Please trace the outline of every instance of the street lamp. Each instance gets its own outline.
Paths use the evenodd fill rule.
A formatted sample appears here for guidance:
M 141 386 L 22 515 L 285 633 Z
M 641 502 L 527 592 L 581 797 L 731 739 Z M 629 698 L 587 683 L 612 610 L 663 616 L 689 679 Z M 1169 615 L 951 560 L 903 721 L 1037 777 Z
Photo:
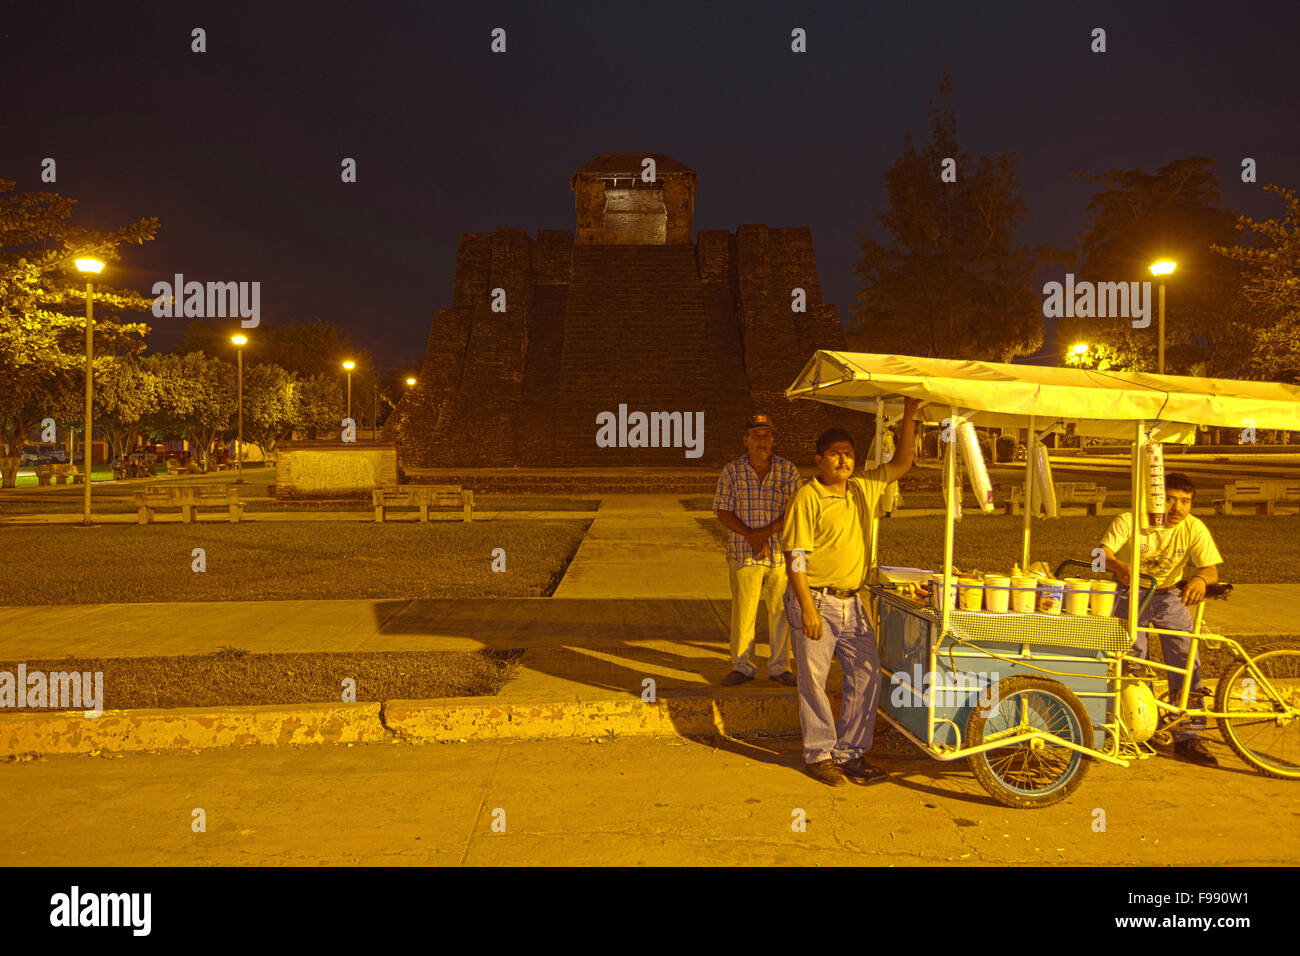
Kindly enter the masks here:
M 1083 343 L 1077 343 L 1070 348 L 1067 357 L 1068 364 L 1081 364 L 1085 361 L 1090 348 L 1089 344 Z
M 412 377 L 408 377 L 406 380 L 406 384 L 409 386 L 414 386 L 416 383 L 416 379 Z
M 1158 374 L 1165 374 L 1165 283 L 1162 278 L 1159 285 L 1159 307 L 1158 334 L 1159 338 L 1158 353 Z M 1173 273 L 1176 267 L 1176 262 L 1162 259 L 1149 267 L 1152 274 L 1156 276 L 1165 276 Z
M 231 337 L 231 342 L 237 346 L 238 362 L 238 435 L 236 448 L 237 470 L 238 476 L 235 483 L 243 483 L 242 472 L 242 348 L 248 341 L 247 337 L 241 334 L 237 334 Z
M 93 282 L 88 276 L 100 274 L 105 266 L 103 262 L 93 258 L 79 258 L 74 261 L 79 271 L 87 275 L 86 300 L 86 365 L 85 386 L 84 457 L 83 526 L 91 526 L 92 418 L 93 346 Z
M 342 363 L 345 370 L 347 370 L 347 409 L 346 418 L 351 419 L 351 373 L 356 364 L 351 360 L 347 360 Z

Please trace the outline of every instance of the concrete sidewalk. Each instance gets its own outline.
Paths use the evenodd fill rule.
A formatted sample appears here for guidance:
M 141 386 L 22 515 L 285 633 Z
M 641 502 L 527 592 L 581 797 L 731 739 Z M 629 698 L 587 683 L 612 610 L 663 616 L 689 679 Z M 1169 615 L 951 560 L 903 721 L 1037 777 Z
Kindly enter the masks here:
M 258 653 L 429 650 L 458 651 L 524 649 L 524 674 L 507 688 L 528 693 L 545 690 L 567 696 L 599 689 L 640 695 L 641 679 L 653 675 L 664 686 L 704 688 L 726 674 L 730 599 L 716 594 L 694 597 L 414 599 L 235 602 L 198 602 L 0 607 L 0 660 L 25 660 L 67 656 L 104 657 L 206 654 L 228 645 Z M 1297 623 L 1279 609 L 1288 607 L 1295 587 L 1289 584 L 1238 585 L 1229 601 L 1210 601 L 1206 619 L 1225 636 L 1297 634 Z M 766 641 L 762 614 L 757 625 L 760 642 Z
M 725 561 L 713 539 L 683 506 L 676 495 L 622 495 L 604 497 L 592 524 L 552 599 L 624 599 L 631 598 L 682 599 L 730 599 L 730 589 Z
M 604 865 L 1105 866 L 1289 866 L 1300 854 L 1300 829 L 1286 823 L 1300 815 L 1300 786 L 1250 773 L 1212 734 L 1207 745 L 1225 764 L 1216 770 L 1157 757 L 1125 768 L 1096 763 L 1073 797 L 1048 808 L 1018 812 L 994 803 L 976 783 L 966 764 L 934 761 L 892 734 L 881 733 L 871 759 L 892 775 L 878 786 L 828 788 L 802 773 L 798 738 L 651 738 L 477 741 L 417 747 L 396 742 L 303 748 L 287 746 L 111 755 L 114 760 L 73 755 L 0 765 L 0 788 L 8 798 L 0 822 L 0 866 Z M 1080 895 L 1070 917 L 1073 934 L 1109 904 Z M 991 876 L 996 886 L 1035 878 L 1035 874 Z M 192 832 L 193 809 L 205 810 L 206 832 Z M 1110 872 L 1096 871 L 1097 883 L 1117 882 Z M 936 891 L 924 897 L 931 910 L 940 896 Z M 1007 897 L 985 893 L 990 906 Z M 982 926 L 972 913 L 964 926 Z

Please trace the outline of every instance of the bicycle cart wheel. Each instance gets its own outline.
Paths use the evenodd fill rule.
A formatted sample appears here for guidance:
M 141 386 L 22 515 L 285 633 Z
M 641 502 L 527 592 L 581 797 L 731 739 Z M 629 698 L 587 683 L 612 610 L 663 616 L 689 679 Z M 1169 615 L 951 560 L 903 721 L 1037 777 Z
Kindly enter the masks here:
M 985 751 L 967 758 L 974 776 L 989 794 L 1004 805 L 1025 809 L 1046 807 L 1064 800 L 1080 785 L 1092 760 L 1078 751 L 1040 738 Z M 1033 730 L 1041 730 L 1080 746 L 1092 747 L 1093 728 L 1082 703 L 1074 693 L 1058 681 L 1040 677 L 1018 676 L 1002 680 L 998 685 L 998 706 L 987 716 L 980 705 L 972 709 L 967 725 L 967 746 L 977 746 Z
M 1255 666 L 1282 699 L 1275 698 L 1250 671 L 1244 661 L 1233 660 L 1220 678 L 1215 699 L 1215 711 L 1242 715 L 1218 719 L 1220 730 L 1226 742 L 1243 761 L 1261 773 L 1278 778 L 1300 779 L 1300 719 L 1293 710 L 1300 706 L 1300 644 L 1293 642 L 1273 642 L 1263 645 L 1251 655 Z M 1285 714 L 1289 706 L 1293 711 L 1290 715 Z

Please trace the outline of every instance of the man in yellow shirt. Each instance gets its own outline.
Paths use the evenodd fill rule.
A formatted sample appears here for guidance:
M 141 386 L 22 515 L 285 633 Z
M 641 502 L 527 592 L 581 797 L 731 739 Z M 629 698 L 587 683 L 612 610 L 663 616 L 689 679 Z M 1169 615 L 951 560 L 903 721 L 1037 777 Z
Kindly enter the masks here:
M 1139 626 L 1190 632 L 1194 623 L 1190 609 L 1204 599 L 1207 585 L 1218 583 L 1217 565 L 1223 560 L 1204 522 L 1190 513 L 1196 488 L 1184 474 L 1172 473 L 1165 477 L 1166 505 L 1165 527 L 1143 531 L 1139 543 L 1141 572 L 1156 577 L 1156 592 L 1139 619 Z M 1132 515 L 1126 512 L 1117 516 L 1101 541 L 1107 568 L 1119 581 L 1113 615 L 1127 619 L 1132 570 L 1126 559 L 1131 555 Z M 1218 766 L 1197 733 L 1206 726 L 1204 717 L 1180 725 L 1173 733 L 1175 757 L 1206 766 Z M 1164 663 L 1181 668 L 1186 666 L 1191 639 L 1160 634 Z M 1193 669 L 1189 706 L 1200 707 L 1203 693 L 1198 656 Z M 1148 659 L 1148 634 L 1140 629 L 1134 640 L 1132 656 Z M 1172 700 L 1177 698 L 1182 685 L 1182 675 L 1167 672 Z M 1181 593 L 1176 588 L 1186 566 L 1196 569 Z M 1139 602 L 1143 586 L 1138 582 Z
M 821 473 L 801 486 L 787 503 L 781 545 L 787 565 L 785 608 L 797 663 L 804 759 L 808 773 L 819 781 L 836 787 L 850 780 L 863 785 L 883 779 L 886 774 L 863 759 L 871 748 L 882 673 L 874 633 L 857 591 L 868 581 L 871 519 L 877 512 L 884 489 L 909 471 L 913 460 L 913 417 L 922 402 L 908 398 L 905 407 L 895 459 L 867 471 L 862 478 L 854 478 L 855 445 L 844 429 L 831 429 L 819 435 L 815 460 Z M 838 658 L 843 674 L 841 709 L 837 725 L 825 690 L 832 658 Z

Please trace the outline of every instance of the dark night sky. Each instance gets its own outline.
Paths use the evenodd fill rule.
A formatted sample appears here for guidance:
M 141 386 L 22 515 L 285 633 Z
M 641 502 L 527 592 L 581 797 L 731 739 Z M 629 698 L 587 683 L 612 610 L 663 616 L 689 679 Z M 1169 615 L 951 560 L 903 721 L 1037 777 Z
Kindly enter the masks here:
M 458 234 L 497 228 L 574 228 L 569 173 L 598 152 L 665 152 L 700 172 L 695 226 L 732 229 L 745 222 L 812 227 L 825 296 L 846 318 L 857 287 L 855 232 L 884 200 L 880 176 L 896 159 L 904 132 L 927 136 L 926 107 L 946 66 L 954 78 L 960 141 L 971 155 L 1015 150 L 1029 214 L 1019 238 L 1024 245 L 1070 245 L 1086 228 L 1085 205 L 1095 186 L 1065 179 L 1069 170 L 1146 169 L 1195 154 L 1216 157 L 1226 204 L 1254 216 L 1277 215 L 1280 205 L 1238 178 L 1243 155 L 1259 161 L 1259 181 L 1300 187 L 1295 46 L 1300 3 L 876 4 L 473 4 L 45 3 L 6 6 L 0 27 L 0 174 L 27 190 L 50 188 L 80 200 L 78 222 L 104 229 L 150 214 L 163 221 L 155 242 L 124 248 L 126 259 L 105 281 L 143 291 L 178 271 L 198 280 L 261 280 L 263 325 L 318 317 L 337 322 L 386 366 L 419 362 L 434 308 L 449 306 Z M 186 320 L 154 319 L 153 348 L 170 348 Z M 358 184 L 341 184 L 338 165 L 345 155 L 358 159 Z M 808 30 L 808 54 L 789 53 L 791 28 Z M 57 185 L 38 182 L 42 158 L 58 160 Z M 188 52 L 194 26 L 208 30 L 208 53 Z M 490 30 L 508 30 L 507 54 L 489 53 Z M 1090 53 L 1090 31 L 1107 29 L 1108 53 Z

